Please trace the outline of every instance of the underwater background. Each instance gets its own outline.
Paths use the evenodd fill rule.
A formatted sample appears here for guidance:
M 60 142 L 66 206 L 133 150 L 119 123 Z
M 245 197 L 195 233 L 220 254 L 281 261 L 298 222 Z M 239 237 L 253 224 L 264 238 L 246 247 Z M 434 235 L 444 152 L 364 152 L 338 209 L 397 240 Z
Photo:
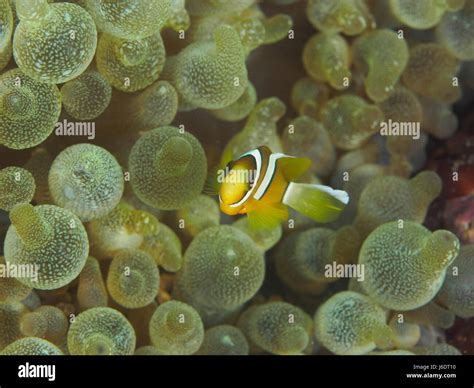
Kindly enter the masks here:
M 474 171 L 474 0 L 163 0 L 107 2 L 96 0 L 61 2 L 37 0 L 0 1 L 0 354 L 132 355 L 363 354 L 474 354 L 474 201 L 473 197 Z M 288 218 L 279 225 L 259 230 L 252 228 L 246 215 L 228 216 L 220 210 L 218 196 L 206 193 L 206 181 L 213 168 L 261 146 L 313 162 L 298 183 L 327 185 L 349 193 L 349 203 L 334 222 L 321 224 L 291 209 Z M 17 268 L 30 269 L 26 276 L 9 272 Z

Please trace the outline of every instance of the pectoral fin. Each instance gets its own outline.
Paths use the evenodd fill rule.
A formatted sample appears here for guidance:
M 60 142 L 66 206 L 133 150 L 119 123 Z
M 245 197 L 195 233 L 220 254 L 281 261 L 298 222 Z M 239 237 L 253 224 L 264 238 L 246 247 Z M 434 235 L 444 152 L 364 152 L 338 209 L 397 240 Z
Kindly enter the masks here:
M 271 229 L 276 227 L 288 219 L 288 209 L 285 205 L 281 204 L 272 204 L 270 205 L 263 202 L 259 202 L 255 209 L 247 213 L 248 219 L 249 227 L 255 230 L 258 229 Z

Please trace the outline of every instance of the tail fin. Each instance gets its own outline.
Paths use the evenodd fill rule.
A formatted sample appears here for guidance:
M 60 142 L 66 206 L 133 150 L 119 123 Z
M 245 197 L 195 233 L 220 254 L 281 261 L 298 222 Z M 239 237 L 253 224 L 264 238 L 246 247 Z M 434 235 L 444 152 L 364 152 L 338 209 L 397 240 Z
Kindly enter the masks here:
M 324 223 L 334 221 L 350 200 L 346 191 L 332 189 L 331 187 L 317 184 L 304 184 L 291 182 L 289 185 L 283 198 L 283 203 L 291 207 L 301 213 L 319 222 Z

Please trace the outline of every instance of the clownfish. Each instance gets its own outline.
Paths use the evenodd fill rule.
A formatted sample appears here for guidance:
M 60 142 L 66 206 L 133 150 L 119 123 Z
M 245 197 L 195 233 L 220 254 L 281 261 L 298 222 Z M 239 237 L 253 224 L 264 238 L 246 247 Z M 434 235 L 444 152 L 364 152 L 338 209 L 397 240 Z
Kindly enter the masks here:
M 330 222 L 335 220 L 348 202 L 349 198 L 347 192 L 318 184 L 306 184 L 293 182 L 307 171 L 311 164 L 311 160 L 307 158 L 300 158 L 278 153 L 273 153 L 267 146 L 262 146 L 256 149 L 246 152 L 235 160 L 229 162 L 225 168 L 217 171 L 217 176 L 213 175 L 211 179 L 215 189 L 206 192 L 218 194 L 221 212 L 229 215 L 246 214 L 249 220 L 249 225 L 254 228 L 272 228 L 289 218 L 288 206 L 301 213 L 319 222 Z

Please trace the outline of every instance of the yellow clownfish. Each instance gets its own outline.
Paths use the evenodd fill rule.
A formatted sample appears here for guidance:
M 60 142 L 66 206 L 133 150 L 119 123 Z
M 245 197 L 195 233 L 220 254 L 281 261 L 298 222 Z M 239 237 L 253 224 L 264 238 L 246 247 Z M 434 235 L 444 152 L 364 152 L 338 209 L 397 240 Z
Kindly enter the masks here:
M 336 219 L 350 199 L 346 191 L 336 190 L 324 185 L 295 183 L 294 181 L 304 173 L 311 166 L 311 160 L 307 158 L 298 158 L 279 153 L 273 153 L 266 145 L 242 154 L 237 160 L 229 162 L 224 170 L 219 170 L 216 179 L 221 211 L 228 215 L 247 214 L 249 221 L 249 225 L 255 228 L 271 228 L 288 219 L 288 206 L 305 215 L 319 222 L 330 222 Z

